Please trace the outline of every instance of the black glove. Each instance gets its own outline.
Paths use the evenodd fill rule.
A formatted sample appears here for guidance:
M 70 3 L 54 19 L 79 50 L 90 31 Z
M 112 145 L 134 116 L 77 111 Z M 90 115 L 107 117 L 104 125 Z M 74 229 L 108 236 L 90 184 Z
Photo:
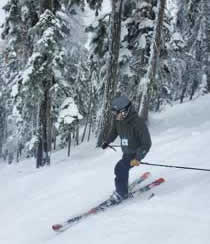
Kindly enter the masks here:
M 109 145 L 108 143 L 104 142 L 101 147 L 103 150 L 107 148 Z

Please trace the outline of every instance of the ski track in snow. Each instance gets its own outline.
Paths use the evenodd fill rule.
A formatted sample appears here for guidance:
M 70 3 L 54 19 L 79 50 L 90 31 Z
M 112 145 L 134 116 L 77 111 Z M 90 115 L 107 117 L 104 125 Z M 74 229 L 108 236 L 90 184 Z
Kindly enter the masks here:
M 95 244 L 124 244 L 131 243 L 154 244 L 158 243 L 171 244 L 205 244 L 209 242 L 210 236 L 209 228 L 210 224 L 210 199 L 209 195 L 210 187 L 210 172 L 154 167 L 143 165 L 132 169 L 130 173 L 130 180 L 148 170 L 153 174 L 145 183 L 149 182 L 156 178 L 164 177 L 166 182 L 152 191 L 156 194 L 151 200 L 147 200 L 145 196 L 140 197 L 86 219 L 61 234 L 54 233 L 51 229 L 51 225 L 87 210 L 105 199 L 112 193 L 114 186 L 113 168 L 121 156 L 121 151 L 103 150 L 95 148 L 95 140 L 93 137 L 91 143 L 86 143 L 74 148 L 69 159 L 66 155 L 66 150 L 62 150 L 53 154 L 52 159 L 52 166 L 41 169 L 35 169 L 35 159 L 24 160 L 18 164 L 8 165 L 0 161 L 0 212 L 2 227 L 0 231 L 0 244 L 67 244 L 71 243 L 78 244 L 90 243 Z M 149 128 L 151 132 L 153 144 L 152 149 L 144 160 L 152 163 L 171 164 L 190 167 L 210 168 L 209 155 L 210 121 L 209 106 L 210 94 L 193 101 L 167 108 L 161 113 L 151 115 Z

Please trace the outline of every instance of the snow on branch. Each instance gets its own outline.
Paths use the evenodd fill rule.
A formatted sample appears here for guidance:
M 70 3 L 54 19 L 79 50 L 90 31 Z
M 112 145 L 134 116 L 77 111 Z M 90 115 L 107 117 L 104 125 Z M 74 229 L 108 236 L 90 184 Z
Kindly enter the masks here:
M 58 118 L 59 125 L 62 122 L 67 125 L 73 124 L 72 123 L 76 120 L 81 120 L 83 118 L 81 114 L 79 112 L 78 108 L 73 99 L 74 98 L 69 97 L 68 99 L 67 97 L 61 106 L 61 110 L 59 116 L 59 120 Z

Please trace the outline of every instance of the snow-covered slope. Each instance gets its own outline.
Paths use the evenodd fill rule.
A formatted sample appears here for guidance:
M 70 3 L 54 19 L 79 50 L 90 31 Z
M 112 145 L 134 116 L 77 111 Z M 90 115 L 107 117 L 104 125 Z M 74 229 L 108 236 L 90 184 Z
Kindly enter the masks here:
M 26 160 L 18 164 L 8 165 L 0 161 L 0 217 L 1 222 L 0 235 L 0 244 L 70 244 L 82 244 L 86 243 L 97 244 L 125 244 L 130 243 L 155 244 L 159 243 L 170 244 L 203 244 L 209 243 L 210 237 L 209 227 L 210 223 L 210 172 L 154 167 L 142 165 L 133 169 L 130 174 L 130 179 L 133 179 L 143 172 L 148 171 L 152 173 L 151 180 L 158 177 L 164 177 L 167 182 L 154 190 L 155 196 L 150 200 L 140 197 L 85 220 L 62 234 L 56 234 L 50 229 L 51 225 L 92 207 L 107 197 L 112 191 L 114 187 L 113 180 L 113 169 L 116 162 L 121 156 L 120 149 L 117 153 L 111 150 L 96 149 L 93 141 L 89 144 L 83 144 L 73 150 L 70 160 L 66 155 L 66 151 L 60 151 L 54 154 L 52 166 L 36 170 L 34 160 Z M 153 146 L 145 161 L 153 163 L 171 164 L 190 167 L 210 168 L 209 140 L 210 136 L 210 119 L 209 106 L 210 96 L 207 95 L 196 100 L 172 107 L 168 107 L 163 113 L 151 115 L 150 129 L 153 141 Z

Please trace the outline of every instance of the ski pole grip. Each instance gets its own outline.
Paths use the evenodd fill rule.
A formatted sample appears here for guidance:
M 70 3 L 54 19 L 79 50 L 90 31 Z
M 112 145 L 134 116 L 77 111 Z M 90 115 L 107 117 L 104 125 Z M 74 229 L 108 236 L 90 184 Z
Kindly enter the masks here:
M 138 160 L 134 159 L 130 161 L 130 165 L 131 167 L 138 166 L 141 164 Z

